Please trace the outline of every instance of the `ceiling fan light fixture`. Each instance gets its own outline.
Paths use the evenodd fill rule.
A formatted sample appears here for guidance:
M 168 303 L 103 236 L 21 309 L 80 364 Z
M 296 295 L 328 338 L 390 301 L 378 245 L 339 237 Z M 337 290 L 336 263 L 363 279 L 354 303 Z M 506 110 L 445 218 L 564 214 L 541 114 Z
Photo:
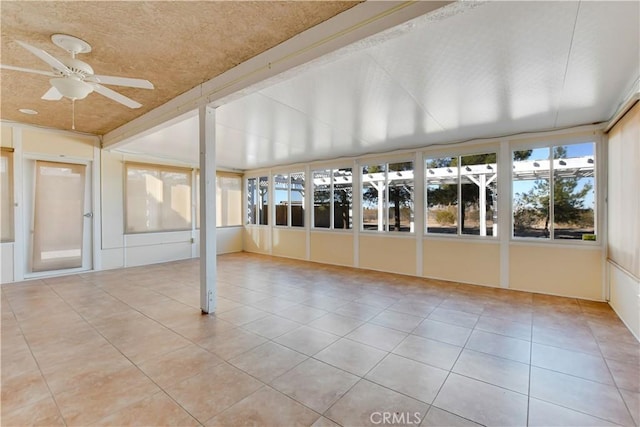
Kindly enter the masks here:
M 83 99 L 93 91 L 93 87 L 87 83 L 71 78 L 63 78 L 56 78 L 50 79 L 51 85 L 61 93 L 65 97 L 75 100 Z

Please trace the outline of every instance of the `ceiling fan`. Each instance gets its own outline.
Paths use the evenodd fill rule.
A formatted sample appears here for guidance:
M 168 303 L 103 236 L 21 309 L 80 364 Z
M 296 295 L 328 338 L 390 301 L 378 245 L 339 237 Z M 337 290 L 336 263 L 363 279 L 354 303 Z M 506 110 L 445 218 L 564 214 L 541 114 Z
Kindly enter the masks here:
M 18 44 L 48 64 L 52 69 L 48 71 L 31 69 L 1 64 L 0 68 L 43 75 L 52 77 L 50 81 L 52 87 L 41 97 L 46 100 L 59 100 L 65 97 L 73 101 L 83 99 L 94 91 L 112 100 L 131 108 L 140 108 L 141 104 L 117 92 L 102 85 L 102 84 L 147 89 L 154 89 L 153 84 L 147 80 L 141 79 L 100 75 L 94 74 L 93 68 L 88 64 L 76 58 L 77 54 L 90 52 L 92 48 L 87 42 L 73 36 L 62 34 L 55 34 L 50 37 L 53 43 L 70 53 L 70 57 L 58 59 L 43 50 L 18 40 Z

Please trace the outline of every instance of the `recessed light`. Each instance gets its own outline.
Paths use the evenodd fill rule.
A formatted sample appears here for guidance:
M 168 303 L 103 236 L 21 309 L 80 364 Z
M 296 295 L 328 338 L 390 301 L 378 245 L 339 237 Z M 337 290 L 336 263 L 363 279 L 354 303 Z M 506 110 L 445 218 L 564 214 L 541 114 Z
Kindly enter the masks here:
M 19 112 L 30 115 L 37 115 L 38 113 L 36 110 L 24 108 L 22 108 L 18 110 Z

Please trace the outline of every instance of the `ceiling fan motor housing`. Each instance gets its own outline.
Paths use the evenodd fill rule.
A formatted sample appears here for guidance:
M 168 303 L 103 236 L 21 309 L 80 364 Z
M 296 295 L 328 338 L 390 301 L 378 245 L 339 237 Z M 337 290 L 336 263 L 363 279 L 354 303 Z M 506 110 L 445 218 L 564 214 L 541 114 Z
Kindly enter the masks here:
M 93 68 L 88 64 L 80 60 L 73 58 L 64 58 L 59 60 L 71 71 L 71 76 L 76 76 L 83 80 L 86 77 L 94 74 Z M 59 70 L 53 70 L 63 75 L 65 75 Z

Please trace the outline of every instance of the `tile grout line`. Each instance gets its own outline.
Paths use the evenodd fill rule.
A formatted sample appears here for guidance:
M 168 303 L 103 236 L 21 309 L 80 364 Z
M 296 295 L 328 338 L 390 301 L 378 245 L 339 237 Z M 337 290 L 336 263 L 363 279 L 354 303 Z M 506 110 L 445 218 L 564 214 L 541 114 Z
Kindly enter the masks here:
M 54 289 L 49 285 L 48 285 L 57 296 L 62 299 L 67 306 L 79 316 L 96 332 L 117 351 L 125 358 L 141 373 L 162 391 L 166 394 L 180 407 L 188 414 L 196 420 L 198 419 L 172 397 L 158 384 L 145 372 L 116 346 L 96 327 L 81 314 L 64 298 Z M 123 410 L 132 406 L 144 400 L 150 396 L 146 396 L 129 404 L 108 415 L 116 414 Z M 135 311 L 138 311 L 133 307 L 132 307 L 126 302 L 111 294 L 100 287 L 101 291 L 102 291 L 123 303 Z M 93 421 L 97 422 L 105 417 Z M 188 346 L 184 346 L 179 349 L 185 348 Z M 152 395 L 158 394 L 156 392 Z M 96 285 L 92 284 L 90 285 L 94 286 Z
M 44 382 L 51 397 L 65 426 L 69 426 L 65 418 L 55 397 L 38 361 L 34 354 L 30 343 L 25 334 L 21 324 L 17 318 L 9 297 L 5 295 L 7 302 L 9 305 L 10 309 L 22 336 L 37 367 L 41 377 Z M 29 405 L 24 405 L 19 408 L 23 408 Z M 48 288 L 50 286 L 43 282 Z M 44 398 L 38 401 L 44 400 Z
M 600 341 L 595 335 L 592 327 L 588 320 L 587 322 L 589 328 L 600 351 L 602 358 L 615 386 L 619 396 L 622 402 L 627 410 L 627 414 L 630 418 L 636 425 L 640 424 L 640 416 L 638 421 L 634 418 L 630 408 L 623 396 L 620 388 L 612 372 L 606 357 L 605 356 L 600 345 Z M 581 309 L 582 312 L 582 306 Z

